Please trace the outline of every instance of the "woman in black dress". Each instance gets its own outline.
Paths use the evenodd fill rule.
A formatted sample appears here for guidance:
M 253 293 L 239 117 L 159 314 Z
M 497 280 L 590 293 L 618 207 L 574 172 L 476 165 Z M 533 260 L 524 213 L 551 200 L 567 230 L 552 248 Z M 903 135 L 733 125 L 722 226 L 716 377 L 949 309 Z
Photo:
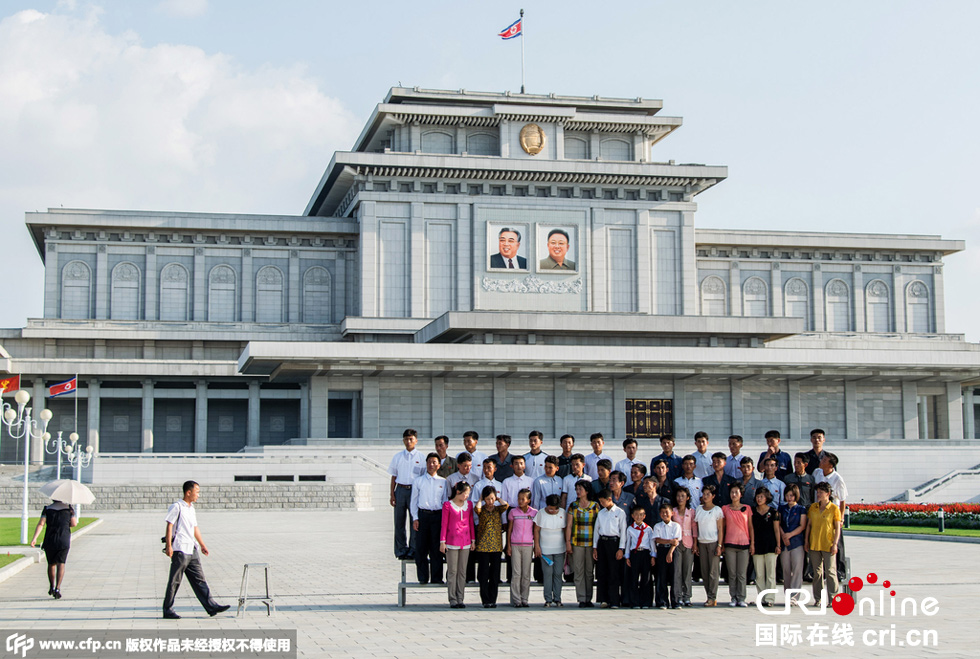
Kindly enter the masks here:
M 65 565 L 70 546 L 71 527 L 75 527 L 78 523 L 73 507 L 61 501 L 55 501 L 50 505 L 44 507 L 30 545 L 34 546 L 44 526 L 48 526 L 42 546 L 45 551 L 48 564 L 49 594 L 57 599 L 61 598 L 60 586 L 65 572 Z

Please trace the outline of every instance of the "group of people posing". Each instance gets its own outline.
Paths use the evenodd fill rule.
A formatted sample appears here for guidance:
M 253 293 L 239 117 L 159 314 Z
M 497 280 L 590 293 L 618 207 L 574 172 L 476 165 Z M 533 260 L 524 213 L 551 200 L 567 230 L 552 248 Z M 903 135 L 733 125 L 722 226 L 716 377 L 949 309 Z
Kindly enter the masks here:
M 605 443 L 602 433 L 592 433 L 590 454 L 575 453 L 573 435 L 562 435 L 560 456 L 542 452 L 543 434 L 532 430 L 527 454 L 511 454 L 512 437 L 496 435 L 496 454 L 486 455 L 478 449 L 479 434 L 471 430 L 463 435 L 465 451 L 449 456 L 447 436 L 435 437 L 433 451 L 424 456 L 418 449 L 415 429 L 403 432 L 404 450 L 394 455 L 389 468 L 395 527 L 394 547 L 397 558 L 414 559 L 420 583 L 446 583 L 450 608 L 463 608 L 466 582 L 477 580 L 484 608 L 496 608 L 502 561 L 506 554 L 511 606 L 528 607 L 531 578 L 544 585 L 544 607 L 562 607 L 562 581 L 571 576 L 579 608 L 594 607 L 593 596 L 602 608 L 676 608 L 692 606 L 692 584 L 701 577 L 708 607 L 717 606 L 719 581 L 726 572 L 731 607 L 747 606 L 747 584 L 754 579 L 764 606 L 773 606 L 777 577 L 777 557 L 785 589 L 792 600 L 801 593 L 804 571 L 812 569 L 814 600 L 836 595 L 843 565 L 842 517 L 848 493 L 834 454 L 824 450 L 825 432 L 818 428 L 810 432 L 811 449 L 791 456 L 780 449 L 780 432 L 766 432 L 767 449 L 757 462 L 741 453 L 743 437 L 729 436 L 729 453 L 708 453 L 708 433 L 696 432 L 694 453 L 678 455 L 673 435 L 660 436 L 661 453 L 647 463 L 637 457 L 638 443 L 634 438 L 623 441 L 624 458 L 616 462 L 604 453 Z

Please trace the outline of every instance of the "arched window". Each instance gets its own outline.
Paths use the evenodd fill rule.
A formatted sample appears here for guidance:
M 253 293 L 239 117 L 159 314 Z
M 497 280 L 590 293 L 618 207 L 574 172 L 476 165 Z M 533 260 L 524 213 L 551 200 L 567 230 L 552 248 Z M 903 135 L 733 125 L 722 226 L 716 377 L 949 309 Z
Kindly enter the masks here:
M 850 298 L 848 285 L 842 279 L 833 279 L 825 286 L 825 330 L 832 332 L 845 332 L 851 330 L 850 315 Z
M 933 330 L 930 315 L 930 308 L 929 289 L 924 282 L 917 280 L 909 283 L 906 287 L 907 331 L 915 333 L 927 333 Z
M 759 317 L 769 316 L 768 303 L 768 287 L 761 278 L 752 276 L 743 283 L 743 312 L 744 316 Z
M 564 139 L 564 154 L 566 159 L 578 159 L 582 160 L 589 159 L 589 143 L 587 139 L 566 135 Z
M 631 160 L 631 143 L 625 140 L 617 138 L 604 139 L 600 143 L 600 156 L 603 160 L 618 161 L 627 161 Z
M 429 131 L 421 134 L 421 151 L 425 153 L 444 154 L 450 154 L 454 153 L 454 143 L 453 136 L 448 133 L 440 131 Z
M 283 322 L 283 275 L 281 270 L 274 266 L 264 266 L 257 271 L 256 280 L 255 318 L 256 322 L 263 322 L 278 323 Z
M 866 288 L 866 319 L 868 332 L 888 332 L 892 331 L 889 285 L 879 279 L 869 283 Z
M 726 290 L 725 284 L 721 278 L 716 276 L 708 276 L 701 282 L 701 315 L 708 316 L 724 316 L 728 314 L 728 310 Z
M 804 319 L 804 329 L 807 330 L 811 329 L 809 311 L 809 293 L 807 284 L 800 277 L 794 277 L 787 281 L 784 288 L 784 316 L 789 317 L 798 317 Z
M 219 322 L 234 322 L 238 320 L 237 289 L 237 277 L 234 269 L 227 265 L 218 265 L 213 268 L 209 275 L 208 300 L 208 320 Z
M 324 267 L 315 266 L 308 269 L 304 274 L 303 287 L 303 322 L 314 324 L 328 323 L 332 321 L 331 278 L 329 273 Z
M 170 263 L 162 269 L 160 277 L 160 284 L 159 319 L 165 321 L 185 321 L 189 319 L 188 308 L 188 289 L 189 277 L 187 269 L 178 263 Z
M 81 261 L 72 261 L 65 265 L 62 271 L 61 318 L 72 319 L 84 319 L 91 318 L 91 271 L 88 265 Z
M 492 156 L 499 155 L 499 141 L 496 135 L 485 133 L 476 133 L 467 136 L 466 145 L 466 150 L 468 154 L 475 155 L 483 155 Z
M 116 264 L 111 273 L 110 308 L 110 319 L 134 320 L 139 318 L 141 272 L 137 266 L 128 262 Z

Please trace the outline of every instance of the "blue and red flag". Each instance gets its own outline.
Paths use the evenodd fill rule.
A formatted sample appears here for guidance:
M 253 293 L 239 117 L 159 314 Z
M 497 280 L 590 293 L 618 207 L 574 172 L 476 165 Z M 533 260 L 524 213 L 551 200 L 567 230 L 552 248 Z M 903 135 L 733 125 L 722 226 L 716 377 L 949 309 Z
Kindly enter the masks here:
M 519 36 L 522 36 L 522 19 L 519 19 L 499 33 L 500 37 L 505 40 L 512 39 Z
M 75 392 L 77 388 L 77 376 L 66 381 L 49 386 L 49 397 L 54 397 L 70 393 Z

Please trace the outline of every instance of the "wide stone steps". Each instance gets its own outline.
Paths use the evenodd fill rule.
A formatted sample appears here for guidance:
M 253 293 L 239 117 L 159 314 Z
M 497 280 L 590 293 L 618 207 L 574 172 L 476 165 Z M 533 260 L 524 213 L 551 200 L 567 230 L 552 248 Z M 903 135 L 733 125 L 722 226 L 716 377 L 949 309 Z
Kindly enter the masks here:
M 196 505 L 201 509 L 294 509 L 367 510 L 372 508 L 372 484 L 298 483 L 264 483 L 207 485 L 203 490 Z M 96 497 L 95 503 L 83 507 L 87 511 L 162 510 L 181 497 L 178 485 L 139 485 L 89 486 Z M 22 499 L 22 485 L 0 485 L 0 510 L 20 511 Z M 29 495 L 29 508 L 33 516 L 51 500 L 37 491 L 37 486 L 31 483 Z

